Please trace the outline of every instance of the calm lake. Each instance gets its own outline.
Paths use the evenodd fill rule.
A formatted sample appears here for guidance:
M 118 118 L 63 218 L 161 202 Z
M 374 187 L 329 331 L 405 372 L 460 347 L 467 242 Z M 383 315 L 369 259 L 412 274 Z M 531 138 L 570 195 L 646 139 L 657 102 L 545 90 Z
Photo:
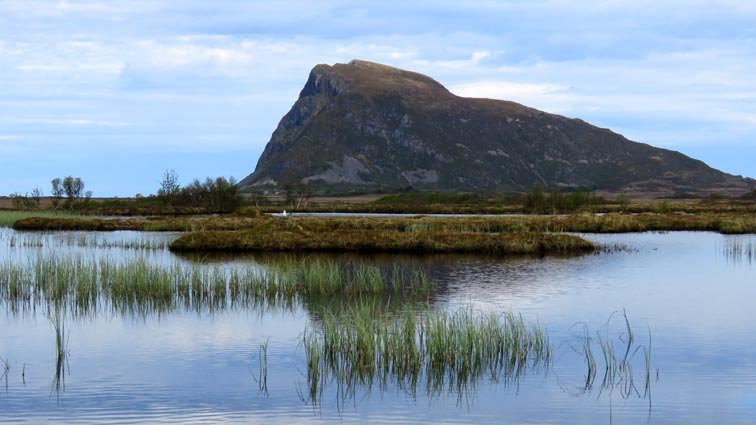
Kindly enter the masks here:
M 548 366 L 528 367 L 506 376 L 483 372 L 461 383 L 451 372 L 439 382 L 421 373 L 413 383 L 390 374 L 358 379 L 347 385 L 336 377 L 323 377 L 313 398 L 303 334 L 320 326 L 322 309 L 344 309 L 344 300 L 325 307 L 301 298 L 271 302 L 233 302 L 231 294 L 206 305 L 128 303 L 117 305 L 101 300 L 80 308 L 66 304 L 55 306 L 42 300 L 13 301 L 6 293 L 0 299 L 0 423 L 282 423 L 333 422 L 352 423 L 699 424 L 756 424 L 756 237 L 697 232 L 672 232 L 583 236 L 606 247 L 601 253 L 570 258 L 498 258 L 474 256 L 375 256 L 335 255 L 298 257 L 305 261 L 326 261 L 425 271 L 437 287 L 422 299 L 383 299 L 378 302 L 399 310 L 469 311 L 521 314 L 525 322 L 545 328 L 554 352 Z M 0 228 L 0 269 L 8 273 L 17 266 L 31 268 L 42 259 L 72 259 L 86 263 L 140 262 L 159 266 L 220 271 L 255 268 L 263 270 L 283 260 L 281 255 L 175 256 L 165 246 L 176 234 L 121 232 L 20 233 Z M 601 342 L 611 345 L 615 358 L 628 358 L 627 367 L 607 377 Z M 581 346 L 590 336 L 597 368 L 592 381 Z M 59 336 L 63 337 L 64 358 L 59 357 Z M 627 323 L 634 338 L 628 342 Z

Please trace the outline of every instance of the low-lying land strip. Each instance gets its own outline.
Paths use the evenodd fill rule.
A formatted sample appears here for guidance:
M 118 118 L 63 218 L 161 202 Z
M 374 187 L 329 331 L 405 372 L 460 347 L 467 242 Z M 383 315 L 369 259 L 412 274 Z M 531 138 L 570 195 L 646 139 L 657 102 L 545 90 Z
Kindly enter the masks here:
M 527 255 L 532 254 L 567 254 L 593 251 L 594 247 L 590 242 L 576 236 L 564 234 L 536 233 L 525 232 L 496 234 L 490 233 L 430 231 L 405 232 L 393 230 L 354 229 L 329 232 L 308 231 L 303 229 L 290 230 L 273 227 L 264 231 L 255 229 L 240 231 L 204 231 L 188 233 L 179 238 L 170 245 L 171 250 L 178 251 L 335 251 L 380 252 L 453 253 L 470 253 Z
M 410 232 L 425 230 L 455 232 L 496 233 L 532 232 L 563 232 L 612 233 L 658 231 L 713 231 L 728 234 L 756 233 L 756 213 L 709 213 L 701 214 L 669 213 L 621 214 L 613 213 L 603 215 L 589 214 L 554 216 L 525 216 L 417 217 L 281 217 L 265 216 L 257 217 L 221 216 L 185 217 L 162 217 L 107 219 L 92 217 L 64 218 L 50 217 L 28 217 L 16 221 L 13 227 L 18 230 L 81 230 L 102 231 L 125 230 L 157 231 L 242 230 L 270 228 L 304 229 L 315 232 L 329 232 L 349 230 L 376 230 Z
M 748 213 L 704 213 L 700 214 L 670 213 L 620 214 L 614 213 L 602 215 L 589 214 L 562 216 L 381 217 L 279 217 L 262 215 L 248 217 L 236 215 L 193 217 L 161 217 L 108 219 L 89 217 L 60 218 L 56 217 L 26 217 L 15 222 L 14 228 L 18 230 L 82 230 L 101 231 L 124 230 L 151 231 L 177 231 L 188 232 L 171 244 L 171 249 L 178 251 L 350 251 L 373 252 L 455 252 L 501 254 L 557 254 L 593 251 L 593 244 L 564 232 L 607 233 L 658 231 L 712 231 L 728 234 L 756 233 L 756 215 Z

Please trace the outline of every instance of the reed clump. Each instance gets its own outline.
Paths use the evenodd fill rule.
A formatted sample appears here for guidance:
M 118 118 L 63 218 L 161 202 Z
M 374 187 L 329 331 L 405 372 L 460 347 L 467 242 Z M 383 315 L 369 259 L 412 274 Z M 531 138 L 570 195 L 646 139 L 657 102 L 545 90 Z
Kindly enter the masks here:
M 626 313 L 623 309 L 623 312 L 616 312 L 611 315 L 603 331 L 597 331 L 594 337 L 588 329 L 587 325 L 582 324 L 582 335 L 577 338 L 580 343 L 572 346 L 573 350 L 583 358 L 587 369 L 581 391 L 590 391 L 597 387 L 600 392 L 618 390 L 621 397 L 628 398 L 634 395 L 640 398 L 650 397 L 652 384 L 651 379 L 652 374 L 651 353 L 652 344 L 650 328 L 648 334 L 648 343 L 644 345 L 636 342 L 636 337 Z M 642 390 L 636 379 L 635 371 L 640 366 L 643 372 Z M 611 330 L 613 323 L 618 317 L 621 322 L 621 331 L 616 333 Z M 597 361 L 594 351 L 599 351 L 601 361 Z M 602 377 L 598 385 L 596 385 L 598 376 Z
M 105 308 L 134 313 L 174 310 L 178 308 L 195 309 L 221 309 L 236 305 L 268 303 L 289 304 L 298 300 L 378 295 L 389 297 L 423 297 L 433 290 L 434 284 L 423 270 L 407 270 L 396 267 L 384 268 L 372 264 L 339 263 L 335 261 L 287 261 L 263 268 L 249 266 L 233 268 L 203 267 L 178 263 L 156 264 L 145 257 L 124 261 L 102 258 L 38 256 L 28 258 L 26 263 L 0 262 L 0 300 L 10 306 L 12 310 L 39 305 L 69 308 L 82 315 Z
M 65 379 L 68 363 L 68 336 L 65 331 L 65 324 L 60 311 L 47 318 L 52 324 L 55 334 L 55 347 L 56 351 L 55 372 L 52 384 L 52 391 L 59 395 L 61 391 L 65 389 Z
M 496 314 L 478 314 L 469 309 L 462 309 L 454 312 L 436 311 L 413 312 L 407 310 L 394 316 L 387 317 L 376 315 L 376 311 L 358 306 L 341 316 L 324 315 L 317 326 L 311 326 L 304 335 L 302 343 L 306 354 L 309 395 L 313 403 L 320 399 L 324 385 L 335 381 L 340 397 L 351 397 L 358 386 L 372 387 L 375 382 L 383 389 L 390 383 L 415 394 L 421 383 L 430 396 L 450 391 L 460 394 L 484 377 L 508 383 L 516 382 L 525 372 L 549 367 L 552 357 L 552 349 L 545 330 L 541 325 L 525 323 L 521 316 L 512 313 Z
M 321 403 L 325 387 L 335 385 L 338 401 L 353 399 L 359 390 L 400 388 L 414 397 L 420 389 L 430 396 L 455 393 L 458 397 L 474 392 L 480 382 L 485 380 L 506 385 L 516 384 L 525 374 L 547 372 L 553 369 L 556 360 L 563 358 L 563 352 L 555 356 L 547 330 L 537 322 L 529 323 L 519 315 L 509 312 L 501 314 L 474 312 L 470 307 L 455 311 L 407 310 L 391 313 L 365 305 L 357 305 L 339 315 L 328 313 L 316 317 L 303 335 L 302 344 L 306 357 L 309 398 L 313 404 Z M 636 395 L 640 398 L 651 398 L 651 335 L 647 345 L 638 344 L 625 312 L 611 314 L 608 324 L 618 317 L 623 318 L 623 330 L 616 335 L 608 330 L 594 334 L 584 324 L 579 346 L 570 346 L 584 359 L 586 369 L 582 392 L 592 391 L 598 376 L 604 376 L 597 386 L 599 393 L 618 390 L 623 399 Z M 634 369 L 639 361 L 643 370 L 642 387 L 636 382 Z M 597 348 L 601 353 L 598 359 L 594 352 Z

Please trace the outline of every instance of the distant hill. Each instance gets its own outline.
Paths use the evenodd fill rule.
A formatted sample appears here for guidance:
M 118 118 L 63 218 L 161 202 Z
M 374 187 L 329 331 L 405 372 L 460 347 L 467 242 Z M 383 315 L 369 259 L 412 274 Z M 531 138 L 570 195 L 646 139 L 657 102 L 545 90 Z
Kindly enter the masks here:
M 281 188 L 284 184 L 304 182 L 316 189 L 333 193 L 355 191 L 392 192 L 404 189 L 455 191 L 523 191 L 539 183 L 547 187 L 590 187 L 595 189 L 633 193 L 713 193 L 739 195 L 749 191 L 756 181 L 724 173 L 680 153 L 631 141 L 607 129 L 599 128 L 580 120 L 547 113 L 508 101 L 466 98 L 454 95 L 436 81 L 424 75 L 370 62 L 355 60 L 347 64 L 315 65 L 293 108 L 283 117 L 258 162 L 255 171 L 239 183 L 243 188 Z

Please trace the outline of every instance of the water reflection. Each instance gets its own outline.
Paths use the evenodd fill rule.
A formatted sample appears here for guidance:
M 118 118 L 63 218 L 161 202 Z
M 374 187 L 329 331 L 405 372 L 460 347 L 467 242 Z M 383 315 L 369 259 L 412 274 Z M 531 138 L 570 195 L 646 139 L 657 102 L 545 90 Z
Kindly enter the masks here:
M 432 280 L 421 270 L 395 265 L 389 268 L 365 263 L 324 261 L 320 259 L 288 261 L 261 266 L 217 267 L 203 267 L 175 262 L 168 264 L 154 264 L 147 256 L 128 261 L 114 261 L 107 258 L 94 259 L 86 257 L 49 255 L 32 257 L 22 264 L 0 263 L 0 301 L 14 314 L 37 310 L 38 306 L 57 311 L 66 310 L 75 316 L 94 318 L 99 313 L 114 313 L 139 316 L 160 315 L 179 310 L 213 313 L 233 308 L 278 308 L 291 309 L 303 302 L 313 305 L 326 301 L 336 300 L 342 304 L 373 298 L 391 305 L 390 299 L 409 301 L 425 299 L 429 301 L 437 290 Z
M 2 372 L 1 376 L 0 374 L 0 379 L 3 379 L 5 383 L 5 388 L 7 392 L 8 389 L 8 374 L 10 370 L 10 367 L 7 360 L 1 357 L 0 358 L 0 369 Z
M 523 377 L 530 375 L 547 376 L 550 371 L 555 371 L 558 386 L 576 395 L 598 391 L 598 399 L 607 391 L 610 399 L 615 392 L 623 399 L 636 398 L 651 401 L 652 374 L 650 332 L 647 336 L 648 344 L 639 344 L 625 312 L 612 314 L 604 329 L 594 332 L 585 324 L 580 325 L 584 335 L 576 337 L 580 344 L 575 345 L 573 340 L 563 341 L 555 358 L 551 339 L 539 323 L 528 323 L 519 315 L 474 312 L 470 307 L 454 312 L 440 311 L 408 312 L 386 315 L 370 306 L 357 305 L 337 316 L 328 316 L 307 331 L 302 341 L 307 361 L 307 394 L 301 397 L 316 406 L 324 403 L 324 392 L 330 387 L 330 396 L 339 407 L 348 401 L 354 404 L 376 389 L 381 394 L 398 389 L 414 399 L 420 395 L 431 398 L 453 396 L 459 404 L 474 396 L 482 383 L 517 389 Z M 572 377 L 578 368 L 570 354 L 583 358 L 584 383 L 574 386 L 559 376 L 560 371 L 568 369 Z M 623 330 L 615 334 L 611 328 L 616 319 L 622 319 Z M 637 387 L 636 372 L 640 367 L 642 388 Z M 596 385 L 598 375 L 602 381 Z
M 12 368 L 3 378 L 7 391 L 0 395 L 0 423 L 37 422 L 85 422 L 108 416 L 128 422 L 306 422 L 385 423 L 390 422 L 525 423 L 752 423 L 752 384 L 756 378 L 752 299 L 756 294 L 754 270 L 748 259 L 748 245 L 756 242 L 753 236 L 734 237 L 703 233 L 672 233 L 668 234 L 590 235 L 595 242 L 626 244 L 632 248 L 578 258 L 515 259 L 468 256 L 300 256 L 178 257 L 162 249 L 95 246 L 51 247 L 46 241 L 13 246 L 0 234 L 0 263 L 25 267 L 33 257 L 81 258 L 83 263 L 105 261 L 114 272 L 143 258 L 147 268 L 162 267 L 170 277 L 176 264 L 187 276 L 209 281 L 223 275 L 223 290 L 208 284 L 182 298 L 177 286 L 165 303 L 161 290 L 141 298 L 98 286 L 91 290 L 76 272 L 68 281 L 46 280 L 45 291 L 63 296 L 65 303 L 32 292 L 2 290 L 4 315 L 0 320 L 0 353 Z M 409 312 L 421 323 L 426 312 L 452 312 L 472 306 L 477 315 L 519 311 L 527 324 L 541 324 L 553 348 L 552 360 L 536 369 L 527 365 L 493 379 L 490 367 L 473 368 L 470 376 L 440 362 L 435 377 L 427 362 L 417 369 L 392 368 L 392 361 L 358 368 L 354 359 L 317 368 L 319 380 L 309 379 L 303 331 L 321 332 L 329 317 L 348 316 L 355 305 L 368 305 L 370 316 L 382 320 L 373 329 L 374 335 L 389 330 Z M 389 277 L 395 265 L 408 270 L 422 269 L 435 286 L 423 296 L 391 293 L 343 297 L 295 296 L 247 296 L 243 285 L 230 285 L 230 270 L 256 269 L 262 273 L 299 260 L 370 265 Z M 62 310 L 65 361 L 59 362 L 56 331 L 45 317 L 58 308 Z M 631 334 L 621 313 L 606 317 L 625 306 L 631 315 Z M 737 238 L 733 249 L 741 260 L 729 259 L 724 247 Z M 55 385 L 57 375 L 62 377 L 56 397 L 48 396 Z M 653 328 L 653 350 L 647 327 Z
M 65 389 L 65 381 L 68 368 L 68 335 L 66 332 L 64 313 L 58 309 L 47 318 L 52 325 L 55 333 L 55 349 L 56 355 L 54 376 L 51 387 L 51 391 L 55 394 L 57 399 L 60 400 L 61 394 Z
M 636 332 L 631 326 L 626 311 L 613 313 L 603 328 L 593 333 L 585 323 L 576 324 L 575 328 L 581 332 L 564 342 L 564 346 L 567 350 L 561 354 L 576 356 L 584 361 L 586 368 L 583 382 L 570 385 L 560 379 L 560 384 L 568 391 L 580 393 L 589 392 L 597 388 L 600 394 L 606 391 L 612 393 L 616 390 L 622 398 L 626 399 L 633 396 L 643 399 L 650 399 L 653 373 L 658 377 L 658 368 L 655 372 L 651 363 L 652 354 L 651 331 L 647 332 L 645 344 L 636 341 Z M 639 389 L 634 370 L 642 370 L 642 387 Z M 596 386 L 598 376 L 601 382 Z M 616 330 L 619 325 L 620 331 Z
M 752 266 L 756 258 L 756 243 L 750 236 L 732 236 L 727 238 L 724 242 L 719 245 L 718 250 L 720 254 L 724 257 L 726 261 L 737 264 L 746 263 Z

